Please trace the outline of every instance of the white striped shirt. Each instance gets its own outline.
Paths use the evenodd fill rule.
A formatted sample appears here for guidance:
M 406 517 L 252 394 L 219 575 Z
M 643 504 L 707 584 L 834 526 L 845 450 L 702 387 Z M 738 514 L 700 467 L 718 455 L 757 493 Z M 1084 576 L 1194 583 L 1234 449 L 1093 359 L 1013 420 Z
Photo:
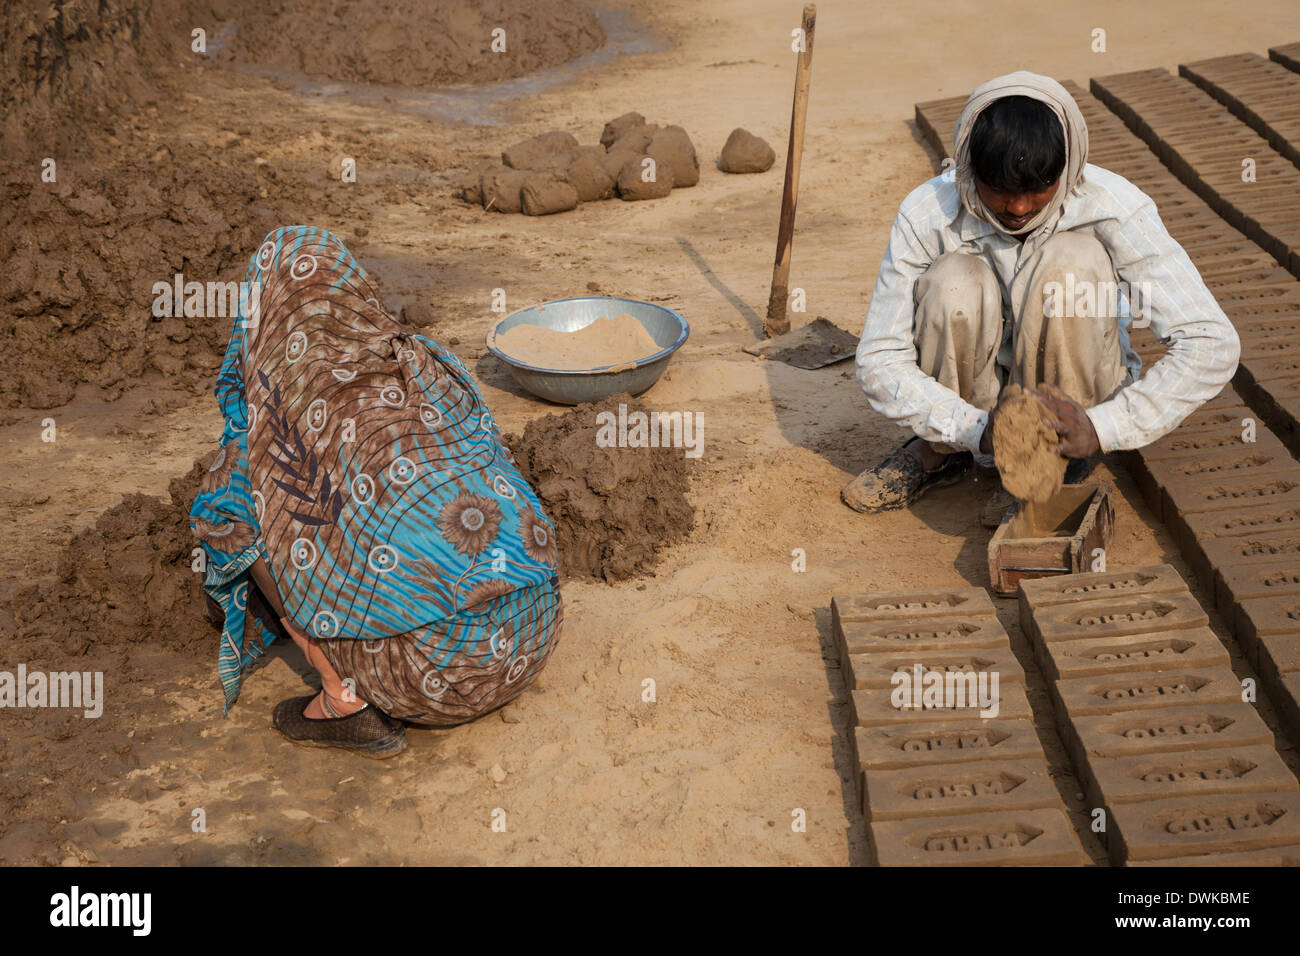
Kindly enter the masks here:
M 1183 249 L 1166 230 L 1151 199 L 1125 178 L 1089 163 L 1079 195 L 1068 197 L 1056 231 L 1078 230 L 1095 236 L 1108 251 L 1119 279 L 1131 288 L 1152 290 L 1140 311 L 1168 352 L 1140 378 L 1141 363 L 1128 338 L 1129 308 L 1121 302 L 1119 325 L 1123 359 L 1134 380 L 1112 398 L 1087 410 L 1104 452 L 1142 447 L 1164 436 L 1232 379 L 1241 350 L 1237 333 Z M 916 188 L 901 204 L 880 268 L 857 352 L 857 378 L 875 411 L 930 441 L 965 447 L 976 453 L 989 413 L 975 407 L 919 369 L 913 335 L 913 285 L 939 255 L 955 251 L 977 255 L 993 268 L 1003 289 L 1004 338 L 998 364 L 1010 368 L 1011 319 L 1007 291 L 1032 252 L 1032 239 L 1023 244 L 962 209 L 953 173 L 949 171 Z

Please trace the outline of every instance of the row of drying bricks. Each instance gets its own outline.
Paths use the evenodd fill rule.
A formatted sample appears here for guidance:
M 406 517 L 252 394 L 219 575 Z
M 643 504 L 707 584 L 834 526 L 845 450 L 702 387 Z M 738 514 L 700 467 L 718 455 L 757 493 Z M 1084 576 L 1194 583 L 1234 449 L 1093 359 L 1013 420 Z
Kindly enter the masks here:
M 1286 695 L 1296 690 L 1283 676 L 1297 668 L 1292 643 L 1300 633 L 1300 465 L 1272 432 L 1256 420 L 1231 387 L 1167 437 L 1131 455 L 1130 468 L 1149 507 L 1167 527 L 1207 591 L 1213 595 L 1217 609 L 1270 692 Z
M 1300 860 L 1300 785 L 1275 748 L 1274 736 L 1256 709 L 1261 689 L 1231 671 L 1228 650 L 1208 627 L 1208 617 L 1175 569 L 1163 565 L 1022 581 L 1020 591 L 1020 619 L 1047 681 L 1060 733 L 1086 795 L 1092 825 L 1114 865 L 1251 863 L 1267 865 Z M 1294 633 L 1269 640 L 1271 698 L 1290 736 L 1300 740 L 1300 635 Z
M 1081 865 L 1088 862 L 1049 771 L 1024 690 L 1024 674 L 983 588 L 944 591 L 904 591 L 833 599 L 833 626 L 852 700 L 854 767 L 877 865 Z M 1198 728 L 1238 728 L 1214 739 L 1269 752 L 1249 773 L 1251 782 L 1266 778 L 1280 791 L 1295 790 L 1296 783 L 1271 747 L 1272 735 L 1252 707 L 1241 702 L 1241 687 L 1227 667 L 1227 652 L 1206 627 L 1206 617 L 1171 568 L 1065 576 L 1022 584 L 1022 590 L 1051 587 L 1081 606 L 1074 629 L 1050 626 L 1036 645 L 1040 666 L 1049 679 L 1062 726 L 1096 715 L 1116 717 L 1084 730 L 1088 742 L 1070 747 L 1093 807 L 1104 807 L 1102 838 L 1122 827 L 1128 838 L 1105 839 L 1115 862 L 1177 855 L 1192 863 L 1222 847 L 1212 841 L 1139 839 L 1152 823 L 1137 807 L 1124 807 L 1118 821 L 1102 801 L 1093 764 L 1106 773 L 1135 775 L 1123 803 L 1164 795 L 1232 792 L 1226 784 L 1186 786 L 1191 774 L 1215 770 L 1184 766 L 1188 751 L 1201 751 L 1205 741 Z M 984 719 L 971 707 L 934 706 L 901 711 L 891 697 L 893 675 L 918 667 L 929 675 L 998 674 L 998 714 Z M 1114 596 L 1176 583 L 1182 593 L 1151 608 L 1155 617 L 1137 628 L 1109 621 Z M 1143 694 L 1149 674 L 1171 669 L 1188 690 Z M 1175 707 L 1168 720 L 1147 720 L 1151 700 Z M 1160 765 L 1142 768 L 1142 756 L 1162 754 Z M 1300 853 L 1299 846 L 1270 851 L 1275 858 Z M 1209 699 L 1218 701 L 1212 714 L 1196 712 Z M 1266 845 L 1300 844 L 1300 833 L 1286 841 L 1268 840 Z M 1209 668 L 1211 674 L 1181 673 L 1191 667 Z M 1166 776 L 1175 786 L 1164 792 L 1158 782 Z M 1235 689 L 1235 696 L 1224 702 L 1225 688 Z M 1164 608 L 1179 612 L 1163 621 Z M 1062 731 L 1068 745 L 1075 731 Z

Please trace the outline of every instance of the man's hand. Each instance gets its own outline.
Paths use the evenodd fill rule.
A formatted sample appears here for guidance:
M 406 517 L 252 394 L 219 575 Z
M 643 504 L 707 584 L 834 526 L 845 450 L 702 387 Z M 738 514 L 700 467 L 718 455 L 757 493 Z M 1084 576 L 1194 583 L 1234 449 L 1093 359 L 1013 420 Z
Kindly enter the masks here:
M 1061 456 L 1069 458 L 1087 458 L 1100 452 L 1100 441 L 1095 429 L 1083 406 L 1052 385 L 1044 384 L 1031 391 L 1043 402 L 1050 414 L 1047 421 L 1050 427 L 1054 428 L 1060 437 L 1058 452 Z

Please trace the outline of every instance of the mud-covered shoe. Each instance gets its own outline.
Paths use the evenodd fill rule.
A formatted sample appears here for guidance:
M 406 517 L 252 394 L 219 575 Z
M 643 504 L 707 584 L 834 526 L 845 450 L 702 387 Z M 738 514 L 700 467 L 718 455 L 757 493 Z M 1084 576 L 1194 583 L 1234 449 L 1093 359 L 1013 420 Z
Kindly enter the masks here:
M 985 503 L 981 516 L 981 522 L 984 527 L 994 529 L 998 528 L 1006 514 L 1016 504 L 1016 498 L 1000 486 Z
M 905 444 L 880 464 L 865 471 L 843 488 L 841 494 L 842 501 L 853 510 L 868 514 L 899 509 L 912 504 L 931 488 L 951 485 L 961 480 L 973 462 L 969 452 L 949 454 L 937 468 L 927 471 L 918 458 L 908 453 Z
M 394 756 L 404 750 L 406 744 L 404 723 L 385 714 L 369 704 L 352 714 L 341 717 L 309 718 L 303 713 L 316 694 L 281 701 L 273 711 L 272 726 L 292 742 L 312 746 L 336 747 L 351 750 L 365 756 L 383 758 Z

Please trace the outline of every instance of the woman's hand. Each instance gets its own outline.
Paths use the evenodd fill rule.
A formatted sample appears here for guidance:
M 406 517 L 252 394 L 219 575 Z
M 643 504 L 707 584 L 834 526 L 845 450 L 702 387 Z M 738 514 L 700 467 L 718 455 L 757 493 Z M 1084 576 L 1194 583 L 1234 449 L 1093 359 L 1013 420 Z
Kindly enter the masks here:
M 1060 437 L 1058 452 L 1061 456 L 1069 458 L 1087 458 L 1100 452 L 1100 441 L 1095 429 L 1083 406 L 1052 385 L 1044 384 L 1030 391 L 1041 400 L 1051 415 L 1047 420 L 1050 427 L 1054 428 Z

